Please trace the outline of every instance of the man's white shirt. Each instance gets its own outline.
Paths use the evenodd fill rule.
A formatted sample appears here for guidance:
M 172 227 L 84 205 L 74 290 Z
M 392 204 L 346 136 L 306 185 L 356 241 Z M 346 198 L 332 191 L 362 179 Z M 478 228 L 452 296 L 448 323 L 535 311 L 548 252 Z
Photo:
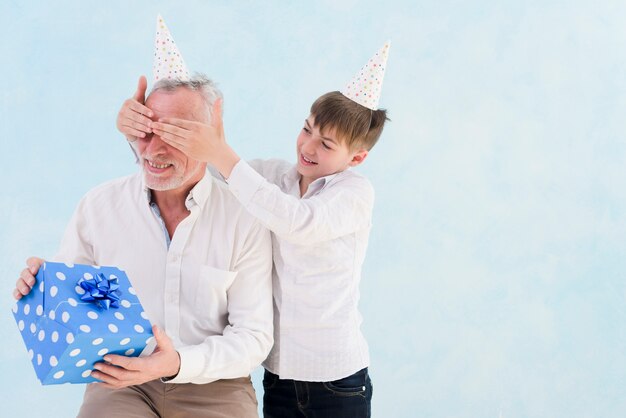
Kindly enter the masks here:
M 208 383 L 219 379 L 245 377 L 265 359 L 272 345 L 271 243 L 269 232 L 255 219 L 247 213 L 222 183 L 207 175 L 190 191 L 185 203 L 190 213 L 177 227 L 168 246 L 160 217 L 150 207 L 149 192 L 143 184 L 141 173 L 108 182 L 88 192 L 78 206 L 68 226 L 55 261 L 116 266 L 126 271 L 150 321 L 162 328 L 173 341 L 181 360 L 180 372 L 170 383 Z

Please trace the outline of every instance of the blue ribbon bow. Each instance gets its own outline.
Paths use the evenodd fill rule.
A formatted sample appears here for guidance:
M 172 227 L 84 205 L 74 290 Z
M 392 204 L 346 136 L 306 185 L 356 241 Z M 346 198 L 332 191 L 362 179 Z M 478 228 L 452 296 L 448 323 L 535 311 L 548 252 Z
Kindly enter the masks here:
M 103 310 L 107 310 L 111 307 L 115 308 L 119 308 L 119 302 L 121 293 L 118 289 L 119 285 L 117 278 L 107 279 L 102 273 L 98 273 L 95 277 L 96 278 L 88 279 L 81 278 L 77 283 L 86 293 L 81 296 L 81 300 L 93 303 Z

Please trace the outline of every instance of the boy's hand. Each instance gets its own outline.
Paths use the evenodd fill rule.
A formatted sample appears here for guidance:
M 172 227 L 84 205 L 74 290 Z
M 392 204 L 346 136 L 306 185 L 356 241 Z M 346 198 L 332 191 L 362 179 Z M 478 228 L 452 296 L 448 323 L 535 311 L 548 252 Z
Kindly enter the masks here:
M 29 294 L 36 281 L 35 276 L 41 266 L 44 262 L 44 260 L 40 258 L 35 257 L 31 257 L 26 261 L 27 267 L 20 274 L 20 276 L 16 282 L 16 286 L 13 292 L 13 297 L 18 300 L 25 296 Z
M 160 118 L 158 122 L 152 122 L 152 131 L 165 142 L 181 151 L 189 157 L 195 160 L 209 163 L 218 169 L 222 176 L 229 177 L 233 167 L 240 159 L 226 142 L 224 132 L 222 117 L 222 101 L 218 100 L 213 104 L 212 120 L 209 125 L 199 122 L 173 118 Z
M 169 337 L 160 329 L 156 326 L 152 327 L 157 344 L 155 351 L 147 357 L 131 357 L 109 354 L 104 357 L 105 363 L 99 362 L 94 365 L 95 370 L 92 372 L 92 376 L 102 381 L 102 385 L 109 388 L 114 389 L 137 385 L 159 378 L 176 376 L 180 368 L 180 358 Z
M 145 101 L 145 94 L 147 87 L 147 81 L 145 75 L 139 78 L 137 89 L 133 97 L 126 100 L 119 111 L 116 124 L 119 131 L 123 133 L 129 141 L 133 142 L 139 138 L 144 138 L 147 134 L 152 133 L 151 126 L 152 121 L 148 118 L 153 116 L 152 111 L 144 105 Z

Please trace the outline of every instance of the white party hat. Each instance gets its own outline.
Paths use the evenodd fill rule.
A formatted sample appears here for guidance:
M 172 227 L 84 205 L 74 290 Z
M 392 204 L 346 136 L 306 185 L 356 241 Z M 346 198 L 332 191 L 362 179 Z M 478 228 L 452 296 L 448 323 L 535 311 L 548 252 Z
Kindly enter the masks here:
M 378 105 L 381 93 L 382 86 L 390 44 L 389 40 L 361 69 L 344 88 L 341 93 L 348 98 L 363 106 L 373 110 L 377 110 Z
M 153 66 L 153 82 L 155 83 L 162 79 L 179 79 L 184 81 L 189 80 L 189 73 L 182 57 L 161 15 L 157 15 L 157 20 L 155 40 L 155 48 Z

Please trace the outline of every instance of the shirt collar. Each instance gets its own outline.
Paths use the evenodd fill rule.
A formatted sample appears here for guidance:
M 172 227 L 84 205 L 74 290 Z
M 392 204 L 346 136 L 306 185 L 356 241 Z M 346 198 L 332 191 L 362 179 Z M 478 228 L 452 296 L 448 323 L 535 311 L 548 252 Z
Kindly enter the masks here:
M 191 189 L 186 199 L 185 204 L 188 209 L 197 204 L 202 209 L 210 197 L 213 182 L 211 175 L 205 172 L 205 174 L 201 180 Z M 152 203 L 152 191 L 145 184 L 145 183 L 142 177 L 142 185 L 144 193 L 148 203 Z
M 303 197 L 310 196 L 319 192 L 330 182 L 337 176 L 342 173 L 336 173 L 330 175 L 319 178 L 312 182 L 309 186 L 306 193 Z M 281 181 L 284 189 L 288 189 L 292 187 L 299 182 L 301 176 L 300 175 L 297 170 L 297 166 L 294 165 L 281 176 Z

